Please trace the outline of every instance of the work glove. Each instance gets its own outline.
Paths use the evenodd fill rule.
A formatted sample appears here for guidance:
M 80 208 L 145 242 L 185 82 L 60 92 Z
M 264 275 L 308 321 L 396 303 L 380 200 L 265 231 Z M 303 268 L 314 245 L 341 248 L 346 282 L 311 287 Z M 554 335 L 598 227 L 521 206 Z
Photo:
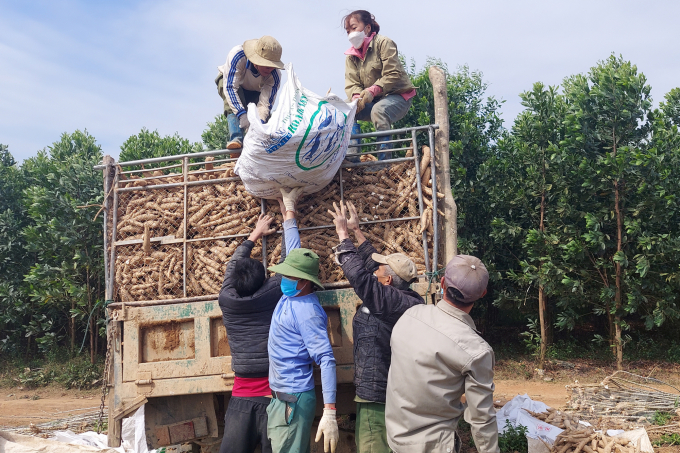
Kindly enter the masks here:
M 248 120 L 246 112 L 239 117 L 239 125 L 242 131 L 248 128 L 249 128 L 250 124 Z
M 267 107 L 262 106 L 258 106 L 260 107 L 257 107 L 259 117 L 260 117 L 262 123 L 266 123 L 268 121 L 269 117 L 270 111 Z
M 288 190 L 281 188 L 280 189 L 282 196 L 283 201 L 286 211 L 295 211 L 295 205 L 297 200 L 303 191 L 303 187 L 295 187 L 295 188 Z
M 367 104 L 371 103 L 374 99 L 374 97 L 370 90 L 365 89 L 360 93 L 359 98 L 357 105 L 357 113 L 364 109 L 366 104 Z
M 336 416 L 336 409 L 324 409 L 323 414 L 318 426 L 315 442 L 319 442 L 323 433 L 324 439 L 324 453 L 335 453 L 336 448 L 339 440 L 339 433 Z

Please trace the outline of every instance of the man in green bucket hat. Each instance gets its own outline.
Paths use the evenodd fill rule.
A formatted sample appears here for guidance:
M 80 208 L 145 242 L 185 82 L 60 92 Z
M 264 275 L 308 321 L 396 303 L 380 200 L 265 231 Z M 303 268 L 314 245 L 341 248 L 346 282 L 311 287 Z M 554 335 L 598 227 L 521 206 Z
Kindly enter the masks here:
M 320 365 L 324 410 L 318 429 L 315 442 L 324 437 L 324 452 L 335 452 L 339 436 L 336 415 L 336 385 L 335 362 L 331 345 L 327 333 L 327 316 L 314 292 L 316 288 L 324 289 L 318 277 L 319 271 L 319 256 L 309 249 L 300 248 L 299 236 L 287 237 L 287 246 L 290 250 L 284 262 L 268 269 L 282 275 L 281 288 L 283 294 L 273 314 L 269 334 L 268 346 L 269 360 L 269 382 L 273 398 L 267 408 L 268 420 L 267 429 L 274 453 L 310 453 L 310 435 L 315 413 L 316 401 L 312 364 Z M 295 206 L 287 204 L 284 219 L 295 219 Z M 297 240 L 296 244 L 288 244 L 288 240 Z

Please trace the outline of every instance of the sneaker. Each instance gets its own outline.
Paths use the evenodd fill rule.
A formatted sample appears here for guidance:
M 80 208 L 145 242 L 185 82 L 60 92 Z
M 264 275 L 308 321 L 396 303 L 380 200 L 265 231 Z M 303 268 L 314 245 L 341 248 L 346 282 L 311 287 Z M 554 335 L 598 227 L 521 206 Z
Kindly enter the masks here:
M 242 140 L 240 137 L 237 137 L 227 143 L 226 149 L 239 149 L 243 147 Z

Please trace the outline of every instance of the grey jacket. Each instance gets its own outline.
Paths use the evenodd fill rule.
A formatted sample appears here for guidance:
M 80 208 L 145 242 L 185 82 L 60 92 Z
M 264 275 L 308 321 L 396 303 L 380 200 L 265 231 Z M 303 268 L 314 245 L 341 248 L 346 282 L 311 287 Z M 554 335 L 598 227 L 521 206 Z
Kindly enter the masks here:
M 388 377 L 386 408 L 386 425 L 389 445 L 397 453 L 435 452 L 454 453 L 455 431 L 462 414 L 469 423 L 478 453 L 499 453 L 498 436 L 495 410 L 493 406 L 493 368 L 495 360 L 493 350 L 480 336 L 471 317 L 445 301 L 441 301 L 436 305 L 418 305 L 407 310 L 394 327 L 391 339 L 392 359 Z M 467 400 L 467 409 L 459 400 L 464 393 Z

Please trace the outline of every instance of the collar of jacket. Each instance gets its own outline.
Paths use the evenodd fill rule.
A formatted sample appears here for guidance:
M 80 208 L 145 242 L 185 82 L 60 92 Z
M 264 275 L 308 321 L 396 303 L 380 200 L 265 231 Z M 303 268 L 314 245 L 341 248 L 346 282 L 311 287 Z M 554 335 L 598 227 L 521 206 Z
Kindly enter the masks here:
M 470 315 L 455 307 L 446 301 L 442 300 L 437 303 L 437 308 L 449 315 L 463 322 L 473 329 L 477 334 L 481 336 L 481 333 L 477 330 L 474 322 Z
M 349 55 L 354 56 L 359 58 L 363 61 L 370 46 L 376 34 L 374 31 L 371 35 L 365 38 L 361 49 L 355 49 L 352 45 L 346 52 L 345 50 L 345 55 Z
M 249 69 L 254 77 L 259 77 L 260 75 L 259 71 L 257 70 L 249 60 L 246 60 L 246 68 Z

